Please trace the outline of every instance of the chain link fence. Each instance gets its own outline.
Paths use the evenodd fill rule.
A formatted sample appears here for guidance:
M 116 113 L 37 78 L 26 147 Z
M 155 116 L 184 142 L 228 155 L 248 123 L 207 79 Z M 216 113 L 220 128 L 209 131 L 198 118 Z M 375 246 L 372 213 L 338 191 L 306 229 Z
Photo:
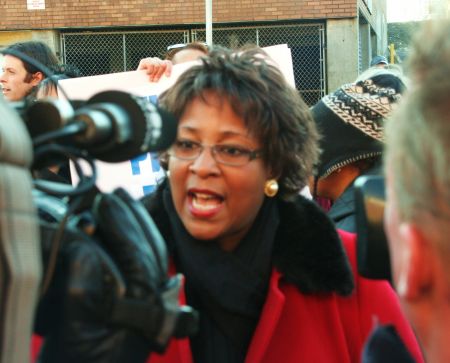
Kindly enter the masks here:
M 189 42 L 189 32 L 185 30 L 167 31 L 111 32 L 67 33 L 61 34 L 61 45 L 63 56 L 63 62 L 67 64 L 71 64 L 78 67 L 83 76 L 87 76 L 134 70 L 137 68 L 140 59 L 147 57 L 163 57 L 168 45 L 172 44 Z
M 193 41 L 204 41 L 206 37 L 205 30 L 193 28 L 188 30 L 121 32 L 63 33 L 61 37 L 61 45 L 64 63 L 76 65 L 84 76 L 126 71 L 137 69 L 139 60 L 145 57 L 164 57 L 168 45 Z M 326 82 L 324 51 L 324 24 L 287 24 L 286 25 L 225 27 L 213 29 L 213 43 L 234 49 L 247 44 L 253 44 L 263 47 L 287 43 L 291 50 L 296 86 L 307 104 L 313 105 L 325 94 Z

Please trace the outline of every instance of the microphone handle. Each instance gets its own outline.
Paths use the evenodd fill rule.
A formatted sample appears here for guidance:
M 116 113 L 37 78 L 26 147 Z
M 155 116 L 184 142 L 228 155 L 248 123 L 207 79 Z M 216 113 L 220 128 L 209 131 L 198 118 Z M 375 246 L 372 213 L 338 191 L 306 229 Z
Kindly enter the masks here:
M 34 147 L 37 147 L 44 144 L 48 143 L 49 141 L 61 139 L 65 138 L 69 136 L 76 135 L 86 130 L 87 126 L 84 122 L 80 121 L 75 121 L 77 122 L 72 122 L 68 124 L 60 129 L 53 131 L 41 134 L 42 135 L 37 136 L 33 139 L 33 143 Z

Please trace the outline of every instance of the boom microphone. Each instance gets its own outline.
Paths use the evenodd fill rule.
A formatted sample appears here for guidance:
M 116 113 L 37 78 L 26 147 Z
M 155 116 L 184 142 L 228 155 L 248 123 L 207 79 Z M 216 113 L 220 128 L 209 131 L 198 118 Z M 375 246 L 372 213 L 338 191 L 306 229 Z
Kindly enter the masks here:
M 108 162 L 120 162 L 129 160 L 144 153 L 164 150 L 174 142 L 177 130 L 177 121 L 173 115 L 142 98 L 120 91 L 105 91 L 95 95 L 73 113 L 73 117 L 67 122 L 67 116 L 62 117 L 62 113 L 55 112 L 56 104 L 37 102 L 28 109 L 28 119 L 27 123 L 35 144 L 42 144 L 49 141 L 59 141 L 56 139 L 63 139 L 65 143 L 72 144 L 87 151 L 90 155 L 97 159 Z M 41 120 L 46 113 L 51 120 L 44 124 L 35 119 L 33 114 Z M 65 124 L 62 128 L 58 128 L 60 124 Z

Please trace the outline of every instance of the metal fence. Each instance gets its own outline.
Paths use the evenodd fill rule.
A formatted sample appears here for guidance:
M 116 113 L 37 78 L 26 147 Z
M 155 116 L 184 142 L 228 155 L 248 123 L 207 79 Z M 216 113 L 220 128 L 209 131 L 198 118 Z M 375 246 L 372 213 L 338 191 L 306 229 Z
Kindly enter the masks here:
M 61 37 L 61 45 L 64 62 L 78 67 L 83 75 L 94 75 L 133 70 L 137 68 L 140 59 L 154 56 L 163 57 L 168 45 L 193 41 L 204 41 L 206 37 L 205 30 L 194 28 L 186 30 L 148 31 L 130 32 L 101 32 L 63 33 Z M 213 28 L 213 43 L 232 48 L 236 48 L 246 44 L 255 44 L 262 47 L 287 43 L 291 50 L 296 86 L 302 95 L 307 104 L 311 105 L 315 103 L 325 94 L 326 86 L 324 38 L 325 29 L 323 24 L 285 24 L 285 25 L 225 27 Z

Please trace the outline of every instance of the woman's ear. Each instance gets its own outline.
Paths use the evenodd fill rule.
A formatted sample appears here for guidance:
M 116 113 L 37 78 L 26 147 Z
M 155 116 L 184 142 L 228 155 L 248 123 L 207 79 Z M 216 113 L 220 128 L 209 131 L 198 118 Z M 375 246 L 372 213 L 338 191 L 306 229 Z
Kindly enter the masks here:
M 413 302 L 423 298 L 424 294 L 428 293 L 433 284 L 432 273 L 433 262 L 431 256 L 430 243 L 419 229 L 413 223 L 402 223 L 399 230 L 400 236 L 405 242 L 403 250 L 401 252 L 402 256 L 402 260 L 398 276 L 396 287 L 397 293 L 404 299 Z

